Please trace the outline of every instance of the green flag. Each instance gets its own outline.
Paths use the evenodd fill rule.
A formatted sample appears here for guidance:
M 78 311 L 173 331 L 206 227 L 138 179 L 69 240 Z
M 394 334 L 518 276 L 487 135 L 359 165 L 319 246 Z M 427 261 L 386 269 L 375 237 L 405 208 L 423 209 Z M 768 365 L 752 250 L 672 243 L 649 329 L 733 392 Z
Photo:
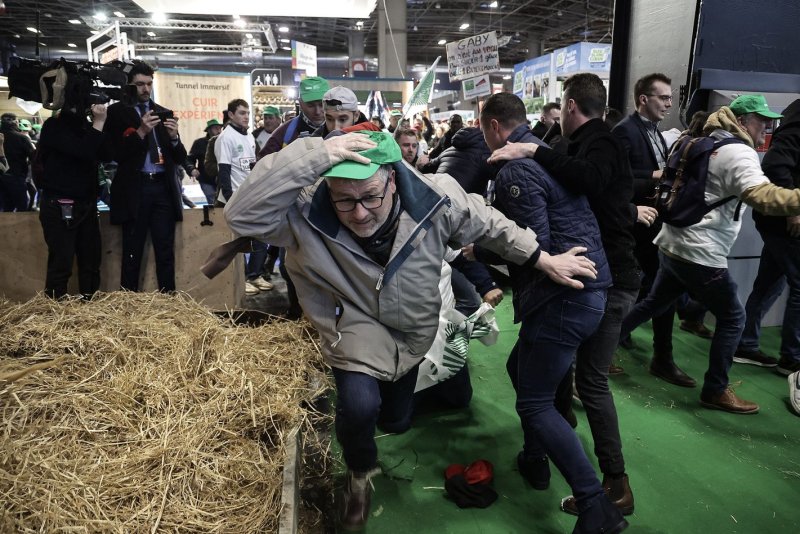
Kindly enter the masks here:
M 431 67 L 427 70 L 414 90 L 409 100 L 403 107 L 403 117 L 407 117 L 421 108 L 425 108 L 430 101 L 432 96 L 436 77 L 435 69 L 441 57 L 437 57 Z

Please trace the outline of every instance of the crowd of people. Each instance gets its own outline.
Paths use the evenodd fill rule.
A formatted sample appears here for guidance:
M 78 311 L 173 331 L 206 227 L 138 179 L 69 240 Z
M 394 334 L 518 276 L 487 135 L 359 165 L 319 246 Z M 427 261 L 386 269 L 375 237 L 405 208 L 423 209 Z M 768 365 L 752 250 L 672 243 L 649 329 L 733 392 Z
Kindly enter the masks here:
M 696 388 L 698 382 L 679 367 L 671 341 L 676 310 L 686 331 L 712 340 L 699 395 L 700 406 L 736 414 L 756 414 L 761 407 L 732 391 L 729 376 L 734 362 L 772 368 L 789 377 L 791 406 L 800 411 L 800 99 L 781 114 L 773 113 L 762 95 L 743 95 L 712 113 L 698 114 L 690 127 L 668 143 L 658 126 L 672 106 L 671 80 L 659 72 L 640 78 L 633 88 L 634 111 L 627 117 L 609 115 L 605 85 L 595 74 L 576 74 L 565 80 L 561 102 L 547 104 L 532 129 L 523 101 L 511 93 L 495 93 L 484 102 L 478 119 L 464 122 L 458 113 L 435 125 L 425 114 L 406 120 L 398 110 L 384 119 L 364 116 L 352 90 L 312 76 L 300 82 L 298 113 L 290 117 L 267 105 L 250 133 L 250 105 L 241 98 L 228 103 L 222 122 L 212 119 L 187 153 L 174 120 L 152 98 L 153 69 L 139 62 L 128 80 L 136 90 L 136 104 L 92 105 L 87 118 L 80 109 L 66 108 L 43 124 L 36 159 L 42 162 L 40 217 L 49 252 L 45 292 L 56 298 L 65 295 L 74 256 L 78 258 L 79 291 L 89 299 L 99 286 L 98 162 L 115 160 L 119 168 L 111 186 L 111 222 L 124 230 L 120 287 L 137 291 L 145 237 L 152 236 L 159 289 L 174 292 L 174 233 L 183 212 L 179 168 L 198 181 L 209 203 L 222 207 L 236 239 L 217 248 L 202 270 L 213 277 L 240 252 L 248 252 L 246 294 L 273 290 L 270 276 L 277 263 L 287 283 L 291 319 L 304 315 L 314 326 L 337 386 L 335 430 L 348 471 L 339 518 L 344 529 L 358 530 L 366 524 L 378 454 L 374 430 L 401 433 L 412 425 L 418 369 L 437 332 L 442 305 L 439 285 L 447 265 L 456 308 L 468 317 L 484 302 L 496 306 L 504 297 L 486 266 L 507 264 L 518 338 L 506 364 L 522 429 L 522 447 L 516 459 L 520 474 L 535 490 L 549 487 L 552 463 L 573 489 L 559 507 L 577 518 L 575 533 L 622 532 L 635 508 L 623 454 L 623 440 L 608 376 L 623 371 L 612 362 L 617 347 L 630 344 L 630 333 L 648 319 L 653 323 L 653 356 L 649 369 L 653 376 L 679 387 Z M 705 178 L 705 203 L 735 198 L 707 212 L 700 222 L 684 227 L 662 224 L 655 197 L 675 148 L 690 138 L 710 138 L 714 143 Z M 758 275 L 746 307 L 741 304 L 726 259 L 741 227 L 741 210 L 751 206 L 764 244 Z M 3 205 L 21 207 L 23 168 L 34 153 L 4 114 Z M 788 283 L 789 289 L 778 360 L 759 349 L 760 320 Z M 450 407 L 468 406 L 472 393 L 467 365 L 438 386 L 438 401 Z M 585 409 L 602 477 L 597 476 L 574 430 L 573 396 L 579 396 Z M 783 119 L 761 164 L 756 150 L 775 119 Z M 702 321 L 707 311 L 717 318 L 713 333 Z

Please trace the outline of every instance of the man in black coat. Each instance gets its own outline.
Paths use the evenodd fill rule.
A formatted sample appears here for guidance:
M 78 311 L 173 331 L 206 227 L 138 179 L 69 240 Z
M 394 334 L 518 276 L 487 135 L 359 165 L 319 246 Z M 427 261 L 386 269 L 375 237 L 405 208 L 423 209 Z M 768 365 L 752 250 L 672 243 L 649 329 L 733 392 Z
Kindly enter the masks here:
M 139 285 L 141 261 L 148 231 L 153 243 L 159 290 L 166 292 L 175 290 L 174 236 L 176 222 L 182 220 L 181 187 L 176 174 L 176 166 L 186 160 L 187 153 L 179 137 L 177 121 L 173 118 L 160 119 L 158 113 L 168 111 L 151 100 L 154 69 L 138 60 L 128 75 L 128 82 L 136 96 L 134 105 L 120 102 L 109 107 L 107 120 L 104 129 L 114 149 L 114 158 L 118 164 L 118 170 L 111 187 L 111 223 L 123 225 L 123 254 L 121 274 L 121 288 L 137 292 Z
M 550 102 L 543 106 L 539 121 L 537 123 L 532 129 L 532 134 L 542 140 L 544 140 L 545 136 L 554 125 L 560 121 L 561 105 L 556 102 Z
M 616 409 L 608 384 L 608 371 L 618 340 L 622 321 L 634 304 L 640 288 L 640 272 L 633 251 L 635 241 L 630 231 L 637 219 L 637 208 L 631 204 L 633 181 L 624 148 L 603 121 L 607 92 L 600 78 L 593 74 L 576 74 L 565 80 L 560 124 L 567 143 L 565 155 L 543 145 L 522 142 L 509 144 L 493 153 L 490 163 L 530 156 L 572 193 L 585 195 L 597 220 L 614 287 L 609 288 L 605 314 L 595 334 L 581 344 L 576 355 L 575 383 L 584 406 L 591 429 L 600 468 L 604 474 L 603 485 L 612 501 L 626 515 L 633 513 L 634 499 L 626 474 Z M 571 497 L 562 501 L 562 511 L 578 514 L 576 500 Z M 569 374 L 559 388 L 558 398 L 564 398 L 564 391 L 571 397 L 572 383 Z
M 458 130 L 452 138 L 452 146 L 443 151 L 439 156 L 429 160 L 424 164 L 418 164 L 419 170 L 424 173 L 439 173 L 448 174 L 457 180 L 467 193 L 485 195 L 488 182 L 493 179 L 497 171 L 495 167 L 489 164 L 487 160 L 491 153 L 479 128 L 473 127 L 466 127 Z
M 746 313 L 745 327 L 737 350 L 733 361 L 769 367 L 776 367 L 779 373 L 789 375 L 800 370 L 800 216 L 789 217 L 767 216 L 754 210 L 753 219 L 764 242 L 757 276 L 745 307 Z M 790 189 L 800 188 L 800 98 L 783 111 L 784 117 L 779 128 L 774 132 L 770 146 L 762 162 L 762 169 L 773 184 Z M 759 348 L 760 326 L 763 316 L 782 293 L 788 281 L 789 291 L 781 333 L 780 360 L 764 355 Z
M 657 126 L 672 106 L 671 80 L 662 73 L 653 73 L 639 79 L 633 87 L 637 110 L 617 124 L 612 131 L 625 146 L 634 178 L 634 190 L 633 203 L 637 205 L 640 213 L 644 213 L 654 218 L 657 214 L 654 207 L 656 187 L 666 165 L 668 148 Z M 697 383 L 674 363 L 672 352 L 672 332 L 676 307 L 670 306 L 665 312 L 652 318 L 653 336 L 653 356 L 650 368 L 650 373 L 676 385 L 687 387 L 695 387 Z M 640 295 L 646 296 L 659 268 L 658 247 L 652 241 L 661 229 L 660 220 L 652 224 L 639 224 L 632 229 L 636 241 L 635 254 L 645 275 L 644 286 Z M 689 321 L 701 337 L 711 337 L 711 333 L 702 325 L 702 316 Z

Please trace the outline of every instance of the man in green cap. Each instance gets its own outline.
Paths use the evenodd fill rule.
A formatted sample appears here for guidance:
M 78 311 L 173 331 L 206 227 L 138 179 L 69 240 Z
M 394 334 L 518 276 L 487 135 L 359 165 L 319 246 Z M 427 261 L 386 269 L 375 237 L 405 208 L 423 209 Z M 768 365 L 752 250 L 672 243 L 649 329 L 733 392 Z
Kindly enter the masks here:
M 330 88 L 329 83 L 321 77 L 307 77 L 300 82 L 299 89 L 299 102 L 300 114 L 293 119 L 284 123 L 275 130 L 266 144 L 258 153 L 259 158 L 278 151 L 296 139 L 302 137 L 306 137 L 312 134 L 325 123 L 325 117 L 323 99 L 324 95 Z
M 276 106 L 265 106 L 262 113 L 263 125 L 253 131 L 253 135 L 256 141 L 256 150 L 258 154 L 265 146 L 267 142 L 275 131 L 282 123 L 281 112 Z
M 205 136 L 199 138 L 194 141 L 188 154 L 185 168 L 188 174 L 198 181 L 209 205 L 213 205 L 216 191 L 216 178 L 208 175 L 206 171 L 205 161 L 209 140 L 214 137 L 219 135 L 222 129 L 222 124 L 217 118 L 208 119 L 205 129 Z
M 541 270 L 558 283 L 582 288 L 574 276 L 596 277 L 593 261 L 578 255 L 587 249 L 578 248 L 554 257 L 539 249 L 533 230 L 523 229 L 483 202 L 478 195 L 468 195 L 449 175 L 423 175 L 401 161 L 401 153 L 390 133 L 369 131 L 322 138 L 305 138 L 261 160 L 226 205 L 225 216 L 234 233 L 287 248 L 286 266 L 294 282 L 305 315 L 319 333 L 321 352 L 333 371 L 337 389 L 336 430 L 348 471 L 341 513 L 342 526 L 348 530 L 363 528 L 369 513 L 370 479 L 377 464 L 377 449 L 374 437 L 376 425 L 385 432 L 399 433 L 409 429 L 418 367 L 436 336 L 442 302 L 438 287 L 445 251 L 475 242 L 516 264 Z M 222 253 L 218 253 L 202 270 L 209 276 L 220 270 Z M 236 243 L 229 243 L 217 250 L 228 248 L 235 254 Z
M 766 128 L 781 115 L 771 112 L 763 95 L 743 95 L 710 115 L 702 133 L 718 142 L 708 161 L 705 197 L 707 205 L 726 198 L 732 199 L 707 213 L 699 223 L 681 228 L 665 223 L 653 242 L 659 247 L 660 266 L 648 296 L 637 304 L 623 322 L 620 339 L 625 339 L 635 328 L 668 307 L 686 291 L 714 314 L 717 322 L 709 353 L 709 366 L 705 375 L 699 401 L 703 407 L 739 414 L 750 414 L 759 412 L 759 404 L 739 398 L 729 387 L 728 374 L 744 327 L 745 311 L 737 295 L 737 287 L 728 271 L 727 256 L 742 226 L 736 199 L 762 213 L 770 215 L 800 215 L 800 189 L 785 189 L 771 183 L 763 171 L 755 147 L 764 143 Z

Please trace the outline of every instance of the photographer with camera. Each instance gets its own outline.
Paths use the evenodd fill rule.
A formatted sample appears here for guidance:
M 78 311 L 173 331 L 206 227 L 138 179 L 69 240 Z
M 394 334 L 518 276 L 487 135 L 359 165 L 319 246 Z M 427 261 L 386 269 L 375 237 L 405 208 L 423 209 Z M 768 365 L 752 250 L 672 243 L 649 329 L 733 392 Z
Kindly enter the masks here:
M 59 114 L 47 120 L 42 129 L 38 147 L 43 168 L 41 186 L 42 190 L 39 217 L 48 251 L 45 293 L 54 299 L 67 295 L 67 284 L 72 272 L 73 259 L 77 256 L 79 289 L 82 296 L 88 299 L 100 288 L 101 241 L 97 205 L 98 187 L 98 162 L 111 160 L 111 149 L 103 130 L 107 114 L 106 104 L 93 104 L 89 110 L 89 119 L 75 107 L 64 107 Z
M 148 232 L 151 236 L 154 250 L 158 287 L 163 292 L 175 291 L 174 239 L 176 222 L 183 220 L 181 187 L 176 174 L 176 165 L 186 160 L 187 153 L 179 137 L 177 122 L 171 112 L 151 100 L 154 70 L 143 61 L 134 61 L 134 65 L 128 74 L 128 90 L 135 95 L 134 104 L 120 102 L 108 107 L 108 118 L 104 130 L 109 136 L 118 166 L 117 174 L 111 186 L 111 223 L 123 225 L 123 255 L 121 273 L 121 288 L 136 291 L 139 287 L 141 261 Z

